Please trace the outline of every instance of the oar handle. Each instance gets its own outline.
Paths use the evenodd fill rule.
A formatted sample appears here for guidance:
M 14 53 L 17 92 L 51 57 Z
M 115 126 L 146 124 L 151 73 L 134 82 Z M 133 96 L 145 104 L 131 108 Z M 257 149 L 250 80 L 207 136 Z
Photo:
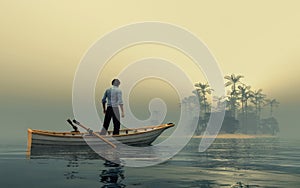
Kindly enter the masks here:
M 81 124 L 81 123 L 74 119 L 73 122 L 87 131 L 91 134 L 92 134 L 97 137 L 99 138 L 114 148 L 116 148 L 116 145 L 111 142 L 103 137 L 99 134 L 94 132 L 89 128 L 88 128 L 85 126 Z
M 69 119 L 67 119 L 67 122 L 71 125 L 75 132 L 79 132 L 78 129 L 78 127 L 74 125 L 73 124 L 71 120 Z

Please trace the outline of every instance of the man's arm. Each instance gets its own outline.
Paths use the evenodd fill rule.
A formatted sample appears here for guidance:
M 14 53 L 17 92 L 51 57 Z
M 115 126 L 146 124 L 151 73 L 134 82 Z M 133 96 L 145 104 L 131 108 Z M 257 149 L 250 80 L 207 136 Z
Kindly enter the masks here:
M 105 115 L 106 111 L 106 101 L 107 95 L 107 91 L 105 91 L 105 92 L 102 99 L 102 104 L 103 112 Z
M 123 91 L 119 90 L 118 95 L 118 103 L 120 107 L 121 111 L 121 117 L 124 117 L 125 116 L 124 112 L 123 103 L 122 96 L 122 92 Z

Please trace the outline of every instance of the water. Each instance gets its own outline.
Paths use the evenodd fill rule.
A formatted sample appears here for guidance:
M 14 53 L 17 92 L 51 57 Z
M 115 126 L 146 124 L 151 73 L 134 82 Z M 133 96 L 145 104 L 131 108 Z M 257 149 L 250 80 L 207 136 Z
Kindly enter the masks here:
M 239 139 L 217 139 L 207 151 L 202 153 L 197 152 L 199 142 L 200 138 L 193 138 L 187 146 L 179 153 L 169 160 L 161 164 L 149 167 L 139 168 L 116 166 L 101 159 L 96 155 L 92 153 L 71 153 L 37 156 L 30 159 L 26 159 L 26 145 L 1 145 L 0 154 L 0 188 L 28 187 L 32 188 L 39 187 L 49 188 L 58 187 L 68 187 L 72 188 L 83 187 L 132 187 L 136 188 L 143 187 L 229 187 L 237 182 L 241 182 L 250 187 L 299 187 L 300 181 L 300 151 L 299 140 L 275 138 Z

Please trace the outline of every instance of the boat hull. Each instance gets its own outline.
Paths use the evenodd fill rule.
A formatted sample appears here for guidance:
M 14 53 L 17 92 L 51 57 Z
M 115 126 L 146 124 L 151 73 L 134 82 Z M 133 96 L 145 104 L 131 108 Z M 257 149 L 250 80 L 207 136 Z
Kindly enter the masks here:
M 59 132 L 36 130 L 28 129 L 28 153 L 33 152 L 34 149 L 39 149 L 47 150 L 51 149 L 66 150 L 64 149 L 73 150 L 84 150 L 89 149 L 94 146 L 107 146 L 107 144 L 97 137 L 87 133 L 71 132 Z M 132 129 L 120 130 L 121 135 L 107 135 L 103 137 L 109 141 L 117 145 L 121 143 L 126 144 L 132 146 L 144 146 L 151 145 L 160 134 L 167 129 L 174 126 L 174 124 L 163 124 L 158 126 L 153 126 L 145 128 Z

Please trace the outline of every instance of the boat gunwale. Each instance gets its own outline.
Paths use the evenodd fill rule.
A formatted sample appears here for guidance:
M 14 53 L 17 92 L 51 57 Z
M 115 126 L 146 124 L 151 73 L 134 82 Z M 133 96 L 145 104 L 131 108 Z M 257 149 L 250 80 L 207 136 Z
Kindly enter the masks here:
M 32 134 L 42 135 L 56 137 L 79 138 L 83 138 L 86 133 L 77 132 L 79 133 L 73 132 L 59 132 L 43 130 L 32 129 L 28 128 L 28 132 L 29 132 Z M 152 128 L 152 129 L 148 131 L 129 133 L 131 134 L 113 135 L 105 135 L 103 136 L 107 138 L 114 137 L 121 137 L 130 136 L 148 133 L 155 131 L 161 130 L 163 129 L 167 129 L 176 125 L 172 123 L 167 123 L 169 124 L 162 124 L 158 126 L 151 126 L 139 128 L 131 129 L 123 129 L 119 131 L 134 130 L 147 129 Z M 89 135 L 87 136 L 91 136 L 93 135 Z
M 128 136 L 137 135 L 141 134 L 148 133 L 160 130 L 164 130 L 174 126 L 176 125 L 172 123 L 167 123 L 169 124 L 162 124 L 158 126 L 151 126 L 141 128 L 129 129 L 132 130 L 146 129 L 150 129 L 150 127 L 152 127 L 152 129 L 148 131 L 139 132 L 135 132 L 130 134 L 114 135 L 106 135 L 106 137 L 121 137 Z M 126 129 L 121 129 L 124 130 L 126 131 Z

